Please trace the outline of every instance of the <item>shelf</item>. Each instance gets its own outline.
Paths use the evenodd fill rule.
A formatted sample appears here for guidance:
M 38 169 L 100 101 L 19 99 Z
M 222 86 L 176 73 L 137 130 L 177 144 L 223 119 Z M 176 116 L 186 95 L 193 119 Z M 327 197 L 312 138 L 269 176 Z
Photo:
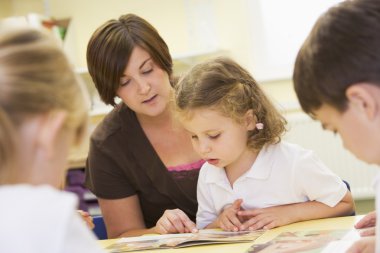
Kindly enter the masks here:
M 177 54 L 173 54 L 172 58 L 173 58 L 174 61 L 188 60 L 188 59 L 201 57 L 205 56 L 216 55 L 224 54 L 228 51 L 224 50 L 213 48 L 214 49 L 204 50 L 193 51 Z
M 205 50 L 193 51 L 182 53 L 177 54 L 173 54 L 172 58 L 174 62 L 182 62 L 182 61 L 186 62 L 195 60 L 198 58 L 215 56 L 222 55 L 227 55 L 229 51 L 220 49 L 212 48 L 213 49 Z M 75 72 L 79 74 L 88 74 L 88 70 L 87 67 L 75 67 Z
M 99 116 L 104 115 L 111 111 L 114 107 L 110 105 L 106 106 L 108 105 L 96 105 L 98 106 L 94 106 L 90 111 L 90 116 Z
M 88 74 L 88 70 L 87 67 L 77 67 L 76 69 L 75 67 L 75 72 L 79 74 Z

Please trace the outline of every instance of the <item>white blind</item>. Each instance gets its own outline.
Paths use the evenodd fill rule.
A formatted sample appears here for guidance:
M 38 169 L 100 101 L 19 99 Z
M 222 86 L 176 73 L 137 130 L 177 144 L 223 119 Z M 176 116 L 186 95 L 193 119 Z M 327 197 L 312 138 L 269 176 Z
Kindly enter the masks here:
M 280 0 L 248 0 L 251 23 L 253 29 L 252 36 L 253 51 L 252 53 L 255 76 L 260 80 L 286 79 L 292 76 L 294 60 L 298 51 L 318 17 L 330 7 L 342 1 L 340 0 L 288 0 L 284 1 Z

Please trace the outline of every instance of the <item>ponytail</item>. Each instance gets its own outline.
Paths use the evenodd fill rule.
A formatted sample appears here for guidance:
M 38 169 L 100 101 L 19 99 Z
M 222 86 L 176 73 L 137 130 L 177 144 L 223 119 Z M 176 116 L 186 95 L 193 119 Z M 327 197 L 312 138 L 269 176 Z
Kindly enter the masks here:
M 7 181 L 8 181 L 14 171 L 13 168 L 15 165 L 16 144 L 15 140 L 16 136 L 14 132 L 14 127 L 3 108 L 0 105 L 0 184 L 2 184 Z
M 83 137 L 87 126 L 89 103 L 89 98 L 84 86 L 75 73 L 61 48 L 51 36 L 41 31 L 28 28 L 0 33 L 0 135 L 0 184 L 9 183 L 21 175 L 25 176 L 25 172 L 19 172 L 25 166 L 17 163 L 22 163 L 19 150 L 19 144 L 24 142 L 17 131 L 31 118 L 54 111 L 63 111 L 67 114 L 63 129 L 73 131 L 78 144 Z

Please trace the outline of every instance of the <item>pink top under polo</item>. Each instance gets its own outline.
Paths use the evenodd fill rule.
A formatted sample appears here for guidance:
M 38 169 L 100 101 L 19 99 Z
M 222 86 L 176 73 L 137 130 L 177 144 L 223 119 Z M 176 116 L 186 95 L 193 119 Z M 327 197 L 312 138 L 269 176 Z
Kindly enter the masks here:
M 196 169 L 200 169 L 205 162 L 205 161 L 201 159 L 201 160 L 188 164 L 181 165 L 175 166 L 167 167 L 168 171 L 172 172 L 173 171 L 188 171 Z

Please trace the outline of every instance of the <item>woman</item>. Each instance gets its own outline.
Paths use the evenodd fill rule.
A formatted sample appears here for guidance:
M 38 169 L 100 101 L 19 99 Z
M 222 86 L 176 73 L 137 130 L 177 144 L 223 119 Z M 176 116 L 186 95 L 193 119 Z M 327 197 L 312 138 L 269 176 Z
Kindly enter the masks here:
M 149 233 L 171 233 L 196 231 L 194 221 L 197 208 L 196 195 L 196 186 L 199 170 L 203 162 L 192 148 L 190 137 L 173 116 L 174 111 L 171 104 L 172 84 L 172 60 L 167 46 L 154 27 L 142 18 L 132 14 L 122 16 L 117 20 L 110 20 L 96 30 L 89 41 L 87 52 L 87 61 L 89 72 L 103 101 L 107 104 L 115 105 L 115 109 L 109 113 L 92 134 L 86 172 L 87 186 L 98 198 L 109 237 L 134 236 Z M 116 96 L 123 101 L 117 105 L 115 101 Z
M 78 201 L 73 194 L 56 190 L 64 176 L 69 149 L 71 145 L 80 143 L 87 125 L 89 100 L 84 91 L 84 86 L 80 84 L 63 52 L 54 40 L 45 34 L 35 30 L 25 29 L 0 34 L 0 197 L 1 201 L 0 216 L 0 252 L 34 252 L 38 253 L 65 252 L 103 252 L 95 240 L 94 236 L 76 211 Z

